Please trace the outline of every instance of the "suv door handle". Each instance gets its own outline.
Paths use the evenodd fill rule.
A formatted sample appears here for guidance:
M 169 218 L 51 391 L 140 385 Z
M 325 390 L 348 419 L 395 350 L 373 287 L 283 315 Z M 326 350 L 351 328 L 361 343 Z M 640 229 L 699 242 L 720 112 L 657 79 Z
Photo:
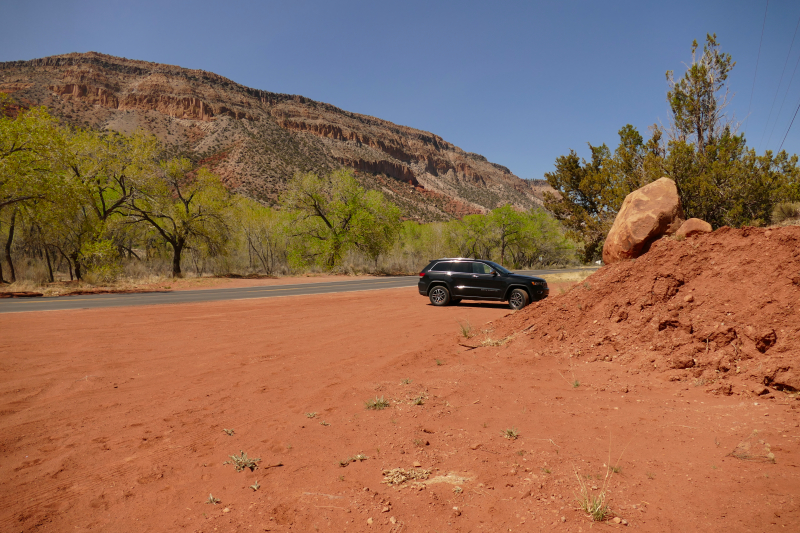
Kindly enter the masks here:
M 473 274 L 472 276 L 473 278 L 477 278 L 478 276 L 477 274 Z

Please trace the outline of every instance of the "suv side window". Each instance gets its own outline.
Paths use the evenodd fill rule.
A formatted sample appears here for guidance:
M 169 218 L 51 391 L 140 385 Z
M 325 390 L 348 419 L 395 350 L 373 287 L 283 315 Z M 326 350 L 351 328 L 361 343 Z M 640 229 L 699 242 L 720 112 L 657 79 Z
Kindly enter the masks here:
M 471 262 L 466 262 L 462 261 L 460 262 L 453 263 L 452 271 L 459 273 L 472 273 Z
M 484 263 L 474 262 L 476 263 L 472 263 L 472 272 L 476 274 L 491 274 L 491 267 Z
M 452 271 L 453 263 L 451 262 L 437 262 L 429 271 L 438 272 L 443 272 Z

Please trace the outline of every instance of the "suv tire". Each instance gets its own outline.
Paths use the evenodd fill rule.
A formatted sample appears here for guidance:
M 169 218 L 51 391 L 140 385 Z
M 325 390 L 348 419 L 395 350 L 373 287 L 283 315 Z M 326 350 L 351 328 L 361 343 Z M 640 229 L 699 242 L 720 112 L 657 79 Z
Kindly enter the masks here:
M 509 307 L 514 310 L 518 310 L 524 308 L 529 302 L 529 297 L 528 293 L 524 289 L 516 288 L 511 293 L 509 297 Z
M 436 285 L 431 289 L 429 293 L 429 297 L 431 302 L 434 306 L 447 306 L 450 302 L 450 294 L 446 287 L 442 285 Z

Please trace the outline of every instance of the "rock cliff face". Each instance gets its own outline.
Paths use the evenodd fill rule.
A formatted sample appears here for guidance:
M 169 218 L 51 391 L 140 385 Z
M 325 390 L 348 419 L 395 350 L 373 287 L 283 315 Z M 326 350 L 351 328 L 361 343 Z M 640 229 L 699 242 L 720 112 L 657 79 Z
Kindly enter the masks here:
M 0 63 L 0 92 L 10 93 L 16 100 L 27 105 L 46 105 L 60 119 L 73 124 L 129 133 L 142 128 L 160 137 L 172 153 L 186 155 L 213 168 L 226 182 L 227 186 L 268 203 L 275 203 L 286 182 L 294 173 L 314 171 L 322 174 L 343 166 L 354 169 L 359 180 L 368 188 L 379 189 L 403 209 L 407 217 L 423 221 L 442 220 L 480 212 L 508 203 L 524 209 L 541 204 L 542 188 L 513 175 L 507 168 L 487 161 L 483 156 L 463 151 L 435 134 L 347 111 L 297 95 L 277 94 L 246 87 L 213 73 L 89 52 L 68 54 L 32 60 Z

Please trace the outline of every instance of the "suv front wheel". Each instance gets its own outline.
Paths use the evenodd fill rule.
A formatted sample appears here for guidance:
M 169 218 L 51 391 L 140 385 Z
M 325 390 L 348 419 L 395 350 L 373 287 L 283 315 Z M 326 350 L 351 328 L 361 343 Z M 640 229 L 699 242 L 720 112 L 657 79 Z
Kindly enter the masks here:
M 450 294 L 446 287 L 438 285 L 433 288 L 429 291 L 429 296 L 431 303 L 435 306 L 447 306 L 450 302 Z
M 518 310 L 524 308 L 529 302 L 529 298 L 528 294 L 525 290 L 517 288 L 513 290 L 509 298 L 509 307 L 514 310 Z

